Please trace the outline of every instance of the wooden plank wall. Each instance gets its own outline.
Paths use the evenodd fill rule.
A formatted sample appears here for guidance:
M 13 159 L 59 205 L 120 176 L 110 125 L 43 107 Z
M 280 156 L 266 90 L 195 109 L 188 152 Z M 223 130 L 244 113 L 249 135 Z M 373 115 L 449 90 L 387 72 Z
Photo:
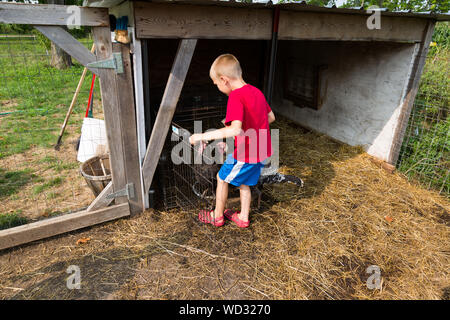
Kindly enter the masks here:
M 150 2 L 135 2 L 135 17 L 137 38 L 175 38 L 240 39 L 254 39 L 269 40 L 272 36 L 272 9 L 266 8 L 243 8 L 215 6 L 151 3 Z M 367 26 L 367 20 L 371 15 L 364 12 L 357 14 L 324 13 L 287 10 L 281 10 L 280 15 L 278 40 L 334 40 L 357 41 L 386 41 L 421 42 L 422 31 L 426 24 L 427 20 L 418 18 L 381 16 L 381 29 L 369 30 Z
M 142 2 L 134 2 L 137 38 L 208 38 L 212 39 L 216 38 L 227 39 L 271 39 L 272 31 L 272 10 L 266 9 L 234 8 L 230 7 L 166 4 Z
M 279 40 L 329 40 L 362 41 L 405 41 L 420 42 L 422 39 L 422 32 L 427 22 L 426 19 L 381 16 L 381 29 L 368 30 L 366 23 L 369 15 L 322 13 L 291 11 L 282 10 L 280 13 L 279 32 L 278 36 Z

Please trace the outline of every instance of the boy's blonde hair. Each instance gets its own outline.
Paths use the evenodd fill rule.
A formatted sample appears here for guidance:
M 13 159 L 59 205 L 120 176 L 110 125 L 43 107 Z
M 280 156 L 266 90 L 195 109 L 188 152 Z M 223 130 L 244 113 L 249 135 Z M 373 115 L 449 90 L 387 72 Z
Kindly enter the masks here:
M 211 66 L 210 71 L 210 77 L 217 80 L 221 76 L 226 76 L 232 79 L 242 79 L 242 70 L 240 64 L 238 60 L 234 55 L 230 54 L 223 54 L 217 57 Z

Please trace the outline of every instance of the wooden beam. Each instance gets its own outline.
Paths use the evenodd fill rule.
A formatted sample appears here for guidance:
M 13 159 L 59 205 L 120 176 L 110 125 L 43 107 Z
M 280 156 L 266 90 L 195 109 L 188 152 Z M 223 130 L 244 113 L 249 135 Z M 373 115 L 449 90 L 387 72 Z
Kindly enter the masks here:
M 387 172 L 393 174 L 396 168 L 393 165 L 372 156 L 370 156 L 369 159 L 370 161 L 379 167 L 383 169 Z
M 122 142 L 122 130 L 120 118 L 120 111 L 118 95 L 118 91 L 115 71 L 111 69 L 100 69 L 99 74 L 100 78 L 101 96 L 104 114 L 106 131 L 109 149 L 110 160 L 113 189 L 114 193 L 125 188 L 127 182 L 126 179 L 124 161 L 124 150 Z M 112 47 L 110 29 L 105 27 L 94 27 L 92 30 L 98 58 L 103 59 L 110 58 L 113 52 Z M 128 202 L 127 197 L 120 197 L 115 199 L 116 203 L 121 203 Z
M 169 77 L 161 103 L 152 131 L 143 164 L 144 192 L 148 193 L 168 132 L 184 82 L 196 45 L 197 39 L 181 40 Z
M 395 131 L 389 157 L 387 162 L 395 166 L 398 160 L 405 133 L 409 119 L 419 87 L 420 80 L 425 64 L 428 52 L 435 26 L 435 21 L 429 19 L 427 24 L 423 31 L 423 34 L 419 49 L 414 62 L 413 69 L 408 80 L 407 88 L 404 97 L 402 97 L 403 102 L 401 107 L 400 114 Z
M 98 27 L 93 28 L 94 39 L 99 59 L 105 59 L 111 57 L 113 52 L 121 53 L 124 72 L 117 75 L 113 69 L 99 69 L 101 93 L 104 112 L 106 130 L 109 148 L 113 187 L 113 192 L 125 189 L 127 183 L 134 183 L 135 197 L 128 199 L 125 195 L 114 199 L 116 203 L 129 202 L 132 215 L 144 210 L 141 173 L 138 149 L 135 109 L 133 89 L 133 80 L 132 76 L 130 50 L 129 45 L 118 43 L 111 44 L 110 28 Z
M 271 39 L 272 19 L 272 9 L 240 8 L 198 5 L 167 4 L 143 2 L 134 2 L 134 7 L 137 38 L 190 38 L 231 39 L 262 39 L 267 40 Z
M 77 60 L 84 66 L 93 72 L 97 74 L 99 69 L 88 67 L 86 64 L 97 61 L 96 56 L 92 53 L 69 33 L 61 27 L 57 26 L 34 26 L 38 30 L 59 47 L 67 53 Z
M 119 118 L 121 130 L 121 139 L 115 143 L 122 143 L 123 147 L 123 158 L 126 181 L 134 184 L 135 192 L 135 197 L 129 199 L 131 214 L 143 212 L 144 208 L 142 188 L 140 160 L 139 159 L 136 117 L 136 113 L 133 86 L 133 79 L 131 65 L 130 46 L 119 43 L 113 43 L 113 52 L 118 52 L 122 53 L 123 64 L 124 72 L 120 74 L 115 74 L 117 93 L 116 91 L 119 113 Z
M 362 41 L 389 41 L 412 42 L 420 42 L 422 39 L 422 32 L 427 22 L 425 19 L 381 16 L 381 29 L 368 30 L 367 25 L 367 20 L 370 15 L 355 15 L 331 13 L 306 12 L 281 10 L 278 36 L 279 40 L 329 40 Z
M 90 212 L 93 211 L 103 208 L 107 207 L 114 199 L 111 199 L 105 198 L 113 192 L 113 186 L 112 181 L 108 183 L 108 184 L 96 198 L 89 206 L 86 211 Z
M 139 162 L 141 177 L 141 183 L 143 186 L 142 165 L 146 151 L 146 144 L 145 117 L 144 92 L 142 50 L 141 40 L 136 38 L 135 30 L 133 26 L 132 29 L 133 55 L 133 67 L 134 89 L 136 112 L 137 137 L 138 141 Z M 149 208 L 149 197 L 148 193 L 144 193 L 143 187 L 142 189 L 144 204 L 145 209 Z
M 122 204 L 91 212 L 85 211 L 64 215 L 4 230 L 0 231 L 0 250 L 42 239 L 101 223 L 130 215 L 130 212 L 128 203 L 124 203 Z
M 44 25 L 74 26 L 78 25 L 83 26 L 109 26 L 109 22 L 108 9 L 104 8 L 98 8 L 71 6 L 60 5 L 40 4 L 6 3 L 0 1 L 0 23 Z

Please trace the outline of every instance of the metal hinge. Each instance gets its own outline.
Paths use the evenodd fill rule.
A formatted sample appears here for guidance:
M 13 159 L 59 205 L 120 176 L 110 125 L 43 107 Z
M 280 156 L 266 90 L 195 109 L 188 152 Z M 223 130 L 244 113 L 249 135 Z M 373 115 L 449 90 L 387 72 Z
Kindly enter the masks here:
M 105 197 L 108 199 L 113 199 L 119 197 L 127 196 L 129 200 L 133 199 L 135 196 L 134 184 L 132 183 L 128 183 L 125 188 L 116 192 L 110 194 Z
M 122 54 L 120 53 L 113 53 L 111 58 L 105 60 L 101 60 L 93 62 L 87 64 L 88 67 L 106 69 L 113 69 L 118 73 L 123 73 L 123 69 Z

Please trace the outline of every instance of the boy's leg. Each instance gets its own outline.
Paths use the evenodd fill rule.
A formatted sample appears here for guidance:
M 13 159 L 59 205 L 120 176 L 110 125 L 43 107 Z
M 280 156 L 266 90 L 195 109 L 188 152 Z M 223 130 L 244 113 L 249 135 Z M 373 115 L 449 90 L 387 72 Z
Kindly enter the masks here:
M 216 198 L 215 217 L 216 219 L 223 216 L 223 213 L 225 209 L 225 205 L 227 200 L 228 194 L 228 183 L 221 179 L 217 173 L 217 183 Z
M 239 187 L 240 191 L 241 211 L 239 215 L 239 219 L 243 221 L 249 221 L 249 217 L 251 201 L 251 190 L 249 186 L 245 185 L 242 185 Z

